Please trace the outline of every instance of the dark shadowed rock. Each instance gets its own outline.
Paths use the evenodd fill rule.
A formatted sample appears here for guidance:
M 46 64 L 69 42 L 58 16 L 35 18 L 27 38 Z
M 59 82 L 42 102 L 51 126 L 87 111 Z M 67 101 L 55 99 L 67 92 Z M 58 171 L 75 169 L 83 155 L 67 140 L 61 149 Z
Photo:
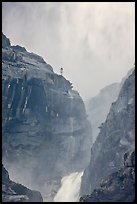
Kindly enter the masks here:
M 18 45 L 14 46 L 11 46 L 11 47 L 14 51 L 25 52 L 26 52 L 26 49 L 25 48 Z
M 10 46 L 10 41 L 2 32 L 2 48 L 5 48 Z
M 4 167 L 3 165 L 2 167 L 2 202 L 43 202 L 42 196 L 41 196 L 40 192 L 36 191 L 33 191 L 20 184 L 14 182 L 10 180 L 8 172 Z
M 108 178 L 103 180 L 100 185 L 100 189 L 96 189 L 89 195 L 82 196 L 80 199 L 81 202 L 133 202 L 135 199 L 135 151 L 133 150 L 126 153 L 125 152 L 124 159 L 124 167 L 122 168 L 118 171 L 111 174 Z

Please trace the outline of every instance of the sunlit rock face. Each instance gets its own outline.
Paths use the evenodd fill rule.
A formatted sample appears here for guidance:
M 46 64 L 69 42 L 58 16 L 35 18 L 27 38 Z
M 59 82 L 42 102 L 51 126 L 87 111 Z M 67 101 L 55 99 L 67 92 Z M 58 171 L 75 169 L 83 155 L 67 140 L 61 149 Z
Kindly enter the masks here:
M 91 156 L 90 163 L 88 167 L 84 172 L 82 179 L 81 191 L 81 195 L 90 194 L 95 188 L 99 187 L 100 181 L 113 172 L 117 171 L 123 164 L 124 153 L 128 151 L 132 147 L 134 146 L 135 138 L 135 69 L 124 82 L 119 94 L 118 98 L 111 106 L 110 111 L 104 123 L 101 124 L 100 128 L 100 132 L 96 140 L 91 149 Z
M 9 171 L 12 178 L 29 187 L 33 187 L 42 191 L 47 200 L 52 200 L 58 189 L 61 183 L 61 178 L 75 171 L 83 171 L 88 164 L 90 159 L 91 133 L 91 128 L 87 118 L 84 104 L 78 92 L 72 89 L 72 84 L 62 76 L 54 73 L 52 67 L 48 64 L 39 56 L 33 53 L 27 52 L 25 48 L 18 46 L 3 46 L 2 51 L 2 111 L 3 116 L 2 120 L 3 130 L 3 162 Z
M 100 187 L 99 189 L 95 189 L 90 195 L 86 195 L 80 198 L 80 201 L 83 202 L 131 202 L 135 201 L 135 151 L 133 150 L 128 151 L 130 152 L 125 153 L 124 158 L 124 167 L 108 176 L 108 178 L 103 179 L 100 185 Z
M 43 202 L 42 196 L 41 196 L 40 192 L 36 191 L 33 191 L 20 184 L 14 182 L 10 180 L 8 171 L 2 165 L 2 202 Z

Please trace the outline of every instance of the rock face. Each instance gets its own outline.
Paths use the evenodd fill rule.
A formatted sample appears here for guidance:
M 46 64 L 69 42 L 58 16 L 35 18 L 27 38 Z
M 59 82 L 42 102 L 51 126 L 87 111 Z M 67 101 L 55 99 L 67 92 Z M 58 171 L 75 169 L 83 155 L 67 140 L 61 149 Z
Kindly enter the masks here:
M 14 182 L 10 180 L 8 172 L 4 167 L 3 165 L 2 167 L 2 202 L 43 202 L 42 196 L 41 196 L 40 192 L 36 191 L 33 191 L 20 184 Z
M 135 199 L 135 151 L 133 150 L 126 153 L 125 152 L 124 159 L 124 167 L 123 167 L 119 170 L 118 171 L 113 173 L 106 179 L 105 179 L 102 181 L 99 189 L 95 189 L 91 194 L 92 195 L 87 195 L 80 198 L 80 201 L 83 202 L 133 202 Z
M 10 45 L 10 41 L 2 32 L 2 48 L 5 48 L 10 46 L 11 44 Z
M 111 104 L 116 101 L 119 94 L 120 90 L 122 87 L 125 80 L 130 76 L 134 69 L 134 66 L 133 68 L 129 70 L 125 77 L 123 77 L 120 83 L 114 83 L 105 87 L 104 88 L 100 90 L 99 94 L 92 98 L 87 102 L 86 107 L 88 115 L 88 118 L 92 126 L 92 142 L 94 143 L 100 131 L 99 126 L 100 128 L 101 123 L 105 122 L 106 117 L 110 110 Z
M 2 94 L 3 116 L 2 121 L 3 129 L 3 162 L 13 179 L 31 188 L 40 190 L 44 195 L 46 200 L 52 200 L 56 193 L 60 185 L 62 177 L 76 171 L 82 171 L 88 165 L 90 157 L 91 135 L 91 128 L 86 116 L 85 106 L 78 92 L 72 89 L 72 84 L 62 76 L 54 73 L 52 67 L 48 64 L 39 56 L 33 53 L 27 52 L 25 48 L 18 46 L 11 46 L 2 48 Z
M 107 116 L 106 120 L 100 127 L 100 132 L 94 144 L 91 149 L 91 158 L 90 163 L 88 167 L 85 171 L 82 178 L 81 191 L 81 196 L 83 195 L 90 194 L 95 188 L 99 187 L 101 180 L 110 174 L 117 171 L 123 164 L 123 159 L 124 153 L 128 151 L 134 145 L 135 139 L 135 80 L 135 70 L 133 70 L 132 74 L 126 79 L 122 87 L 119 95 L 117 100 L 113 103 Z
M 90 123 L 91 121 L 92 127 L 92 134 L 93 144 L 96 139 L 99 133 L 99 129 L 98 127 L 102 124 L 100 123 L 104 122 L 110 109 L 112 102 L 113 102 L 117 99 L 120 89 L 120 84 L 118 83 L 114 83 L 102 89 L 101 90 L 98 95 L 90 99 L 87 104 L 87 111 L 89 118 Z

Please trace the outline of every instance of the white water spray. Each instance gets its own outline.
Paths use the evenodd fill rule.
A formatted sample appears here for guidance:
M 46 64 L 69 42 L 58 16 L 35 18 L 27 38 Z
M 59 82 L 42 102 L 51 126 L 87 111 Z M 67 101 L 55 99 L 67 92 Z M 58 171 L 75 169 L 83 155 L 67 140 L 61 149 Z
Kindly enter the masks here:
M 54 198 L 54 202 L 77 202 L 79 199 L 79 194 L 81 181 L 81 177 L 83 174 L 83 172 L 75 172 L 71 174 L 62 178 L 61 182 L 61 186 Z

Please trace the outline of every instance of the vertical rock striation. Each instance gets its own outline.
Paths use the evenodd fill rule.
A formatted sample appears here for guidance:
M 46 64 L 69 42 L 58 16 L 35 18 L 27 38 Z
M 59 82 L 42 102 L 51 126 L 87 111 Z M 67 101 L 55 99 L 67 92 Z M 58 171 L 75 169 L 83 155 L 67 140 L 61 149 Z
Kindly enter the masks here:
M 8 42 L 7 38 L 3 37 L 2 60 L 2 112 L 3 116 L 2 121 L 3 129 L 3 162 L 13 179 L 21 182 L 31 188 L 32 187 L 41 191 L 46 198 L 44 199 L 52 201 L 61 183 L 61 178 L 75 171 L 82 171 L 88 165 L 90 157 L 91 135 L 91 128 L 87 118 L 84 104 L 78 92 L 72 89 L 72 84 L 62 76 L 54 73 L 53 68 L 48 64 L 39 56 L 33 53 L 29 53 L 25 48 L 18 46 L 11 46 Z M 8 47 L 4 45 L 8 43 Z

